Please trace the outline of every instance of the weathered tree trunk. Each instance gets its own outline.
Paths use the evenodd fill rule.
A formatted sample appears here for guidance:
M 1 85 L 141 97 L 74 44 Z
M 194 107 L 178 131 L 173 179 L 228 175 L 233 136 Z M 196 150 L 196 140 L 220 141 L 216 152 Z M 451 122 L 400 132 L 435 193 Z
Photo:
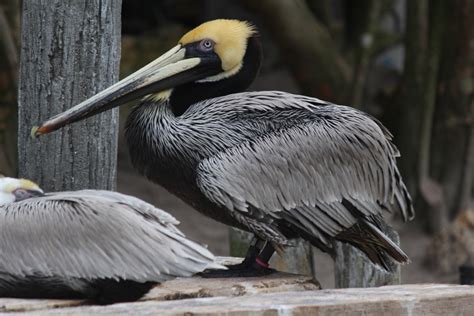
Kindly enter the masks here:
M 419 144 L 418 169 L 419 197 L 417 202 L 420 217 L 427 219 L 428 229 L 432 232 L 439 232 L 448 224 L 447 208 L 444 191 L 438 181 L 432 178 L 430 170 L 431 160 L 432 127 L 436 102 L 436 90 L 438 83 L 438 75 L 443 35 L 445 28 L 445 24 L 446 2 L 442 0 L 431 0 L 429 10 L 429 34 L 426 54 L 425 58 L 424 81 L 424 87 L 420 104 L 421 114 Z
M 47 0 L 23 0 L 22 38 L 19 93 L 19 133 L 18 137 L 19 165 L 19 175 L 37 181 L 47 190 L 64 190 L 85 188 L 104 189 L 115 189 L 116 171 L 118 114 L 117 110 L 107 112 L 38 139 L 32 139 L 30 135 L 31 127 L 50 117 L 67 109 L 110 85 L 118 79 L 120 54 L 121 0 Z
M 419 146 L 420 138 L 418 137 L 420 128 L 421 113 L 425 83 L 425 65 L 426 53 L 428 42 L 428 0 L 418 0 L 416 1 L 407 1 L 406 6 L 405 58 L 403 79 L 401 88 L 399 132 L 395 140 L 398 144 L 401 154 L 399 161 L 402 175 L 407 186 L 414 199 L 417 195 L 418 183 L 418 168 Z
M 338 242 L 336 245 L 336 253 L 335 268 L 336 272 L 335 277 L 335 288 L 372 287 L 401 284 L 401 267 L 393 261 L 392 267 L 395 272 L 391 273 L 374 266 L 367 257 L 367 256 L 357 249 L 348 244 Z M 400 243 L 398 233 L 386 224 L 383 230 L 389 238 L 397 244 Z
M 405 55 L 404 74 L 400 102 L 400 114 L 399 131 L 397 141 L 402 155 L 400 160 L 401 172 L 417 206 L 418 221 L 432 231 L 438 231 L 444 224 L 445 203 L 442 189 L 439 183 L 432 178 L 429 171 L 431 162 L 430 152 L 432 131 L 433 115 L 435 109 L 437 81 L 442 35 L 444 28 L 444 22 L 445 1 L 431 1 L 422 0 L 406 2 L 407 25 L 405 40 Z
M 441 183 L 450 219 L 454 218 L 461 209 L 465 208 L 472 196 L 472 168 L 469 164 L 474 153 L 471 147 L 471 141 L 472 127 L 474 123 L 474 92 L 473 88 L 474 68 L 474 1 L 470 0 L 445 1 L 447 15 L 445 35 L 442 42 L 443 47 L 437 89 L 437 100 L 433 130 L 433 136 L 431 153 L 432 158 L 431 171 L 435 179 Z

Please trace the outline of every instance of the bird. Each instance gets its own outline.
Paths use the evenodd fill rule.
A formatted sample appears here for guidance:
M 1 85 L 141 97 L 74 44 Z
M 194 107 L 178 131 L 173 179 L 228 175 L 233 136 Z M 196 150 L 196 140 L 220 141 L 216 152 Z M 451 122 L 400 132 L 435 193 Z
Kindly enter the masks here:
M 225 224 L 250 232 L 254 236 L 243 262 L 224 271 L 209 271 L 207 277 L 257 276 L 274 272 L 267 263 L 274 253 L 283 251 L 300 237 L 334 257 L 336 241 L 348 243 L 363 251 L 376 266 L 390 271 L 392 259 L 400 263 L 409 262 L 407 255 L 382 232 L 383 215 L 392 212 L 400 213 L 405 221 L 415 217 L 412 201 L 395 163 L 400 153 L 392 142 L 392 135 L 378 120 L 363 112 L 347 106 L 337 105 L 317 98 L 278 91 L 245 91 L 258 75 L 263 56 L 260 36 L 256 27 L 247 21 L 228 19 L 219 19 L 203 23 L 182 36 L 177 45 L 151 63 L 94 96 L 32 128 L 32 135 L 37 137 L 130 101 L 140 99 L 127 118 L 125 132 L 132 164 L 139 173 L 168 190 L 203 214 Z
M 82 298 L 98 304 L 107 304 L 137 300 L 147 293 L 154 285 L 178 277 L 187 277 L 209 268 L 226 268 L 214 262 L 215 258 L 205 247 L 186 238 L 177 228 L 178 221 L 171 215 L 137 198 L 111 191 L 97 190 L 83 190 L 66 192 L 44 193 L 40 187 L 30 180 L 2 177 L 0 181 L 0 265 L 0 297 L 31 298 Z

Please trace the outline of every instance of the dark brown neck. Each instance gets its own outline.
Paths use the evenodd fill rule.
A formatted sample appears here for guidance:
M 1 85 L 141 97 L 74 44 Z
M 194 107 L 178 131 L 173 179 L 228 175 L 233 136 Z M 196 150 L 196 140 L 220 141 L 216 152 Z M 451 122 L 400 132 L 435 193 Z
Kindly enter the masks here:
M 247 48 L 241 69 L 235 74 L 227 78 L 222 79 L 218 81 L 208 82 L 193 82 L 176 87 L 173 91 L 170 98 L 170 104 L 174 115 L 179 116 L 183 114 L 192 104 L 207 99 L 221 96 L 243 91 L 249 87 L 258 74 L 262 60 L 262 50 L 260 40 L 256 35 L 248 39 Z

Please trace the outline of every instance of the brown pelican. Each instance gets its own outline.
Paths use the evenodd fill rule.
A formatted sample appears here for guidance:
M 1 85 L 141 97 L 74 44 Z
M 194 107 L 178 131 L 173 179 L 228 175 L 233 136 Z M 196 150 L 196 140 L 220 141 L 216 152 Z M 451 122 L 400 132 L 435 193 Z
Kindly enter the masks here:
M 411 200 L 396 166 L 397 149 L 391 142 L 391 135 L 382 124 L 364 113 L 349 107 L 332 104 L 315 98 L 275 91 L 257 92 L 241 92 L 251 84 L 259 71 L 262 55 L 258 32 L 250 23 L 236 20 L 215 20 L 203 24 L 184 35 L 176 46 L 162 56 L 123 80 L 65 112 L 57 115 L 31 131 L 36 137 L 140 97 L 144 97 L 127 118 L 126 132 L 131 158 L 136 169 L 148 178 L 161 185 L 204 214 L 226 224 L 254 233 L 255 238 L 243 263 L 222 273 L 232 275 L 253 275 L 269 273 L 267 261 L 275 251 L 291 244 L 292 239 L 300 237 L 333 255 L 335 240 L 349 243 L 363 251 L 375 263 L 389 270 L 389 256 L 402 263 L 409 259 L 379 228 L 383 213 L 398 210 L 406 221 L 414 216 Z
M 210 267 L 219 267 L 214 261 L 213 255 L 205 248 L 187 239 L 174 225 L 179 223 L 169 214 L 137 198 L 109 191 L 87 190 L 44 194 L 38 186 L 29 180 L 9 178 L 0 178 L 0 297 L 41 298 L 87 298 L 103 304 L 121 301 L 129 301 L 138 299 L 157 283 L 179 276 L 189 276 Z

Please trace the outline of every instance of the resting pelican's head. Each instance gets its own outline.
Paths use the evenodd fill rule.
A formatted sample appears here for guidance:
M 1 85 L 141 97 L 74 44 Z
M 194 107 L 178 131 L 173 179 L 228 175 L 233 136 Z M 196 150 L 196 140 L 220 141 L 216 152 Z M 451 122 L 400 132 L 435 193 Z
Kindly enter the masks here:
M 178 42 L 176 46 L 149 64 L 112 86 L 63 113 L 57 115 L 33 130 L 33 135 L 38 136 L 58 129 L 68 124 L 81 120 L 130 101 L 145 96 L 152 101 L 160 102 L 164 100 L 169 102 L 175 115 L 180 115 L 193 103 L 207 98 L 220 96 L 245 90 L 253 81 L 258 73 L 262 57 L 260 42 L 255 27 L 245 21 L 220 19 L 207 22 L 186 33 Z
M 0 204 L 4 204 L 16 202 L 24 200 L 33 197 L 45 195 L 41 189 L 38 185 L 31 181 L 26 179 L 20 179 L 5 177 L 0 177 Z

